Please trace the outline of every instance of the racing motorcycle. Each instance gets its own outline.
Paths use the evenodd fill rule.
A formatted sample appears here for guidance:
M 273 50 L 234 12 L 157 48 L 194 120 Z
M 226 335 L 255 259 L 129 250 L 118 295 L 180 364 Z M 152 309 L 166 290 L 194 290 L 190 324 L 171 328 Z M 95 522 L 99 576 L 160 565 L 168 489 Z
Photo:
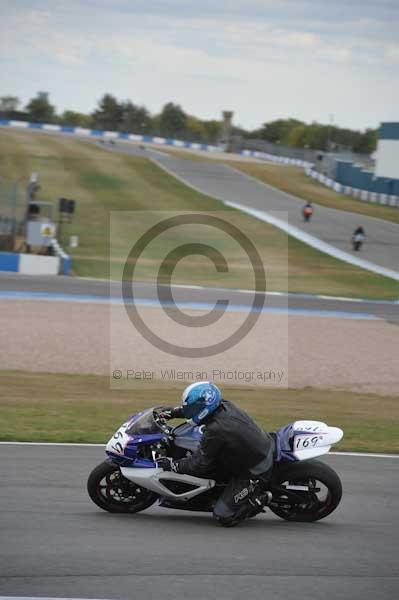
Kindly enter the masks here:
M 162 455 L 177 459 L 187 456 L 198 448 L 204 428 L 186 421 L 172 428 L 160 415 L 161 407 L 153 407 L 131 416 L 115 433 L 106 445 L 107 459 L 94 468 L 89 476 L 87 484 L 89 496 L 95 504 L 104 510 L 114 513 L 138 513 L 158 502 L 160 507 L 172 509 L 212 512 L 214 505 L 228 481 L 200 478 L 158 468 L 157 461 Z M 275 441 L 273 475 L 266 489 L 257 489 L 257 485 L 266 485 L 256 481 L 250 482 L 259 492 L 268 493 L 270 510 L 281 518 L 290 521 L 313 522 L 324 518 L 335 510 L 341 500 L 342 488 L 339 477 L 331 467 L 314 458 L 328 453 L 332 445 L 340 441 L 344 435 L 341 429 L 327 426 L 324 422 L 300 420 L 286 426 L 271 434 Z

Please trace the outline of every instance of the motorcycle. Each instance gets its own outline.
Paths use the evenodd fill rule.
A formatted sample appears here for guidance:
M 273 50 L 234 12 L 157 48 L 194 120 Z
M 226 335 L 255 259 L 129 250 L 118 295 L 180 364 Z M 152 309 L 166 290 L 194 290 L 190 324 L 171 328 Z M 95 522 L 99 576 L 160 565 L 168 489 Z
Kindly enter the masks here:
M 310 207 L 305 206 L 305 207 L 303 210 L 303 217 L 305 222 L 309 222 L 311 220 L 313 213 L 313 209 Z
M 107 459 L 94 468 L 88 478 L 87 487 L 90 498 L 99 508 L 112 513 L 137 513 L 150 507 L 158 501 L 160 507 L 181 510 L 212 512 L 214 505 L 227 483 L 222 476 L 219 480 L 201 478 L 162 470 L 157 465 L 157 461 L 162 455 L 178 459 L 197 451 L 204 428 L 187 421 L 172 428 L 159 414 L 160 407 L 153 407 L 131 416 L 115 433 L 106 445 Z M 343 431 L 336 427 L 329 427 L 323 422 L 300 420 L 286 426 L 271 434 L 275 441 L 273 475 L 266 488 L 258 489 L 265 485 L 258 481 L 251 481 L 251 485 L 260 492 L 267 492 L 269 497 L 268 508 L 279 517 L 289 521 L 312 522 L 325 518 L 337 508 L 342 496 L 342 484 L 336 472 L 328 465 L 314 458 L 327 454 L 331 447 L 342 439 Z
M 354 234 L 352 238 L 352 242 L 353 250 L 356 251 L 360 251 L 364 241 L 365 237 L 363 234 L 359 233 L 355 234 Z

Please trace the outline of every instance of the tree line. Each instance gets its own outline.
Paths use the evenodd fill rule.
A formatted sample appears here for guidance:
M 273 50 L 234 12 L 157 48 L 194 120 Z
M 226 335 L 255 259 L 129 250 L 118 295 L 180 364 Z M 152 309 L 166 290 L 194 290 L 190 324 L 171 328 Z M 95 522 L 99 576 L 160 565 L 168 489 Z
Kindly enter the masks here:
M 219 120 L 203 120 L 186 113 L 181 106 L 172 102 L 166 103 L 158 114 L 151 114 L 145 106 L 136 104 L 129 100 L 119 100 L 111 94 L 107 93 L 103 95 L 94 111 L 89 114 L 68 110 L 58 115 L 55 108 L 51 103 L 48 92 L 41 91 L 21 109 L 20 99 L 14 96 L 0 96 L 0 118 L 57 124 L 112 131 L 158 136 L 211 144 L 217 144 L 220 140 L 223 123 Z M 244 139 L 258 139 L 285 146 L 330 151 L 346 149 L 356 152 L 369 154 L 375 150 L 377 141 L 377 130 L 369 128 L 363 132 L 314 122 L 308 124 L 296 119 L 279 119 L 264 123 L 261 127 L 255 130 L 248 130 L 238 127 L 233 127 L 233 136 Z
M 376 149 L 378 134 L 378 129 L 367 129 L 363 132 L 335 126 L 331 124 L 327 125 L 315 122 L 308 124 L 296 119 L 278 119 L 263 125 L 260 129 L 251 132 L 251 137 L 291 147 L 308 148 L 316 150 L 331 151 L 350 150 L 356 153 L 363 153 L 370 154 Z

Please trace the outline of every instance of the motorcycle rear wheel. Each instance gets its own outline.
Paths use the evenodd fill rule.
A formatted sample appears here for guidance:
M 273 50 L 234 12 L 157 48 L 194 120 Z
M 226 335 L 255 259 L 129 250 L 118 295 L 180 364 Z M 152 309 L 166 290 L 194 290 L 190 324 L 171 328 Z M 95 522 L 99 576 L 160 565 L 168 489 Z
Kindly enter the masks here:
M 289 521 L 306 522 L 312 522 L 323 519 L 334 511 L 339 504 L 342 496 L 342 485 L 340 479 L 334 470 L 326 464 L 316 460 L 308 460 L 303 462 L 283 464 L 277 467 L 273 476 L 273 484 L 281 491 L 273 493 L 273 499 L 269 507 L 271 511 L 281 518 Z M 289 497 L 284 495 L 284 489 L 294 492 L 301 500 L 293 504 Z
M 113 513 L 136 513 L 144 510 L 152 505 L 158 499 L 158 495 L 141 487 L 125 478 L 122 474 L 118 466 L 107 461 L 106 460 L 93 469 L 89 476 L 87 483 L 87 487 L 88 493 L 92 501 L 98 506 L 104 510 Z

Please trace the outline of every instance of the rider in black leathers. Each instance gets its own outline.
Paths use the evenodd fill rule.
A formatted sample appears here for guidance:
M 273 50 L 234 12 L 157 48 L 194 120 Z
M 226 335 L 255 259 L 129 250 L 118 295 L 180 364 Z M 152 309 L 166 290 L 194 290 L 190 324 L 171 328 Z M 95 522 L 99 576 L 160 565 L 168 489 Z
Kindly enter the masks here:
M 222 525 L 229 526 L 234 525 L 240 521 L 261 511 L 268 498 L 268 494 L 255 495 L 253 481 L 260 480 L 263 484 L 270 479 L 273 463 L 274 442 L 272 437 L 264 431 L 242 410 L 229 401 L 221 400 L 217 408 L 202 421 L 204 429 L 199 449 L 191 456 L 175 461 L 164 458 L 157 463 L 165 469 L 198 477 L 217 478 L 221 472 L 229 482 L 223 493 L 214 506 L 214 516 Z M 181 418 L 185 416 L 183 406 L 172 409 L 164 409 L 160 414 L 165 418 Z

